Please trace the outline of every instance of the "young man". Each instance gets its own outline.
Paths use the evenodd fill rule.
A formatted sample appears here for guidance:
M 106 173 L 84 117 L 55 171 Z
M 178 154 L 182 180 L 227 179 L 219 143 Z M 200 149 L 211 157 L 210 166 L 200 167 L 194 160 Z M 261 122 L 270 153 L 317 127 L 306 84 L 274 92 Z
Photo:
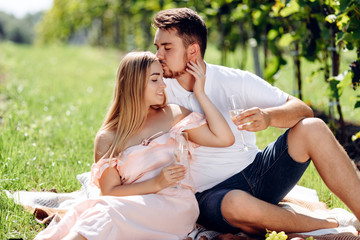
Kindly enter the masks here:
M 195 11 L 185 8 L 163 10 L 155 16 L 154 24 L 157 29 L 154 41 L 157 51 L 157 55 L 162 65 L 167 86 L 166 91 L 169 102 L 181 105 L 193 111 L 202 111 L 193 93 L 194 78 L 185 70 L 189 61 L 199 62 L 206 72 L 205 92 L 227 120 L 236 138 L 235 144 L 227 148 L 217 148 L 201 147 L 196 150 L 196 161 L 192 164 L 191 171 L 197 190 L 196 196 L 200 207 L 199 223 L 208 228 L 222 232 L 235 232 L 241 230 L 248 233 L 261 234 L 267 229 L 290 232 L 302 232 L 325 228 L 331 228 L 346 225 L 359 225 L 360 211 L 360 181 L 346 153 L 323 121 L 313 117 L 313 111 L 300 100 L 283 92 L 256 76 L 248 72 L 205 63 L 204 58 L 207 41 L 207 29 L 204 22 Z M 311 158 L 322 178 L 329 188 L 352 210 L 356 217 L 348 212 L 337 209 L 321 219 L 313 218 L 286 210 L 276 205 L 296 184 L 309 164 Z M 290 128 L 273 143 L 260 152 L 256 146 L 255 132 L 263 130 L 269 127 Z M 239 94 L 245 111 L 238 116 L 237 127 L 231 122 L 227 106 L 227 97 L 234 94 Z M 245 141 L 249 147 L 249 151 L 239 151 L 241 144 L 241 131 L 245 136 Z

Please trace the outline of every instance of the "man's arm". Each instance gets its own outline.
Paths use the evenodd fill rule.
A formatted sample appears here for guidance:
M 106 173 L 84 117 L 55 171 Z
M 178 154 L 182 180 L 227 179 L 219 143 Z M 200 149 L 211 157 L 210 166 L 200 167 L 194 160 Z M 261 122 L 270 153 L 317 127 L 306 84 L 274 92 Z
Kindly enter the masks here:
M 239 115 L 237 123 L 239 130 L 245 130 L 253 132 L 264 130 L 270 126 L 274 127 L 283 128 L 290 128 L 294 126 L 301 120 L 308 117 L 314 117 L 312 109 L 308 106 L 302 101 L 290 95 L 287 100 L 283 105 L 275 107 L 263 109 L 257 107 L 248 109 Z

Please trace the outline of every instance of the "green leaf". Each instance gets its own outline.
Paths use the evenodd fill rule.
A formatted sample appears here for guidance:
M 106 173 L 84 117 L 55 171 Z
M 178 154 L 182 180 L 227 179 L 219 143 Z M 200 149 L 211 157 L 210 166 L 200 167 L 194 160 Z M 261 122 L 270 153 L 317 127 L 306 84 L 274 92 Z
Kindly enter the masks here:
M 329 84 L 327 90 L 327 95 L 331 98 L 336 98 L 336 100 L 339 96 L 339 94 L 337 86 L 339 82 L 339 81 L 334 78 L 330 78 L 329 80 Z
M 354 141 L 355 141 L 360 138 L 360 131 L 354 135 L 353 134 L 351 138 L 353 142 Z
M 348 6 L 351 1 L 352 0 L 340 0 L 340 11 L 344 11 Z
M 339 96 L 341 96 L 345 87 L 353 85 L 352 84 L 352 75 L 350 71 L 348 72 L 347 72 L 345 76 L 343 78 L 337 85 L 338 91 Z
M 327 15 L 325 18 L 326 21 L 330 23 L 334 23 L 335 22 L 337 18 L 335 14 L 329 14 L 331 15 Z
M 271 58 L 268 63 L 264 73 L 265 77 L 265 78 L 268 82 L 272 83 L 273 79 L 273 76 L 279 71 L 281 64 L 281 57 L 276 56 L 272 58 Z
M 299 4 L 295 0 L 292 0 L 286 5 L 287 6 L 280 11 L 280 15 L 283 17 L 286 17 L 292 14 L 299 12 L 300 8 Z
M 346 14 L 342 14 L 336 19 L 338 20 L 337 23 L 338 28 L 341 30 L 347 25 L 350 19 Z
M 231 12 L 231 18 L 235 19 L 233 20 L 238 20 L 242 19 L 246 17 L 248 13 L 247 13 L 246 9 L 245 9 L 241 6 L 247 6 L 245 5 L 240 5 L 240 4 L 234 9 L 235 10 Z M 215 16 L 216 15 L 216 11 L 214 11 L 215 13 L 211 15 Z
M 283 35 L 282 36 L 279 41 L 279 46 L 281 47 L 285 47 L 289 46 L 292 42 L 296 40 L 298 38 L 294 37 L 291 33 L 287 33 Z
M 275 39 L 279 34 L 279 32 L 277 30 L 273 29 L 271 29 L 268 33 L 268 35 L 267 36 L 269 41 L 271 41 Z
M 262 11 L 258 10 L 254 10 L 252 16 L 254 25 L 256 26 L 260 25 L 261 15 L 262 17 Z
M 283 8 L 283 3 L 280 1 L 276 1 L 274 5 L 272 6 L 272 10 L 276 17 L 277 15 L 278 17 L 280 10 L 281 12 L 282 6 Z
M 354 41 L 357 42 L 359 42 L 360 38 L 360 30 L 356 30 L 358 31 L 353 32 L 352 36 Z
M 345 74 L 343 78 L 338 85 L 342 87 L 350 86 L 352 83 L 352 79 L 351 72 L 349 71 L 342 74 Z
M 342 34 L 339 34 L 338 37 L 341 37 L 336 41 L 336 45 L 338 45 L 340 42 L 349 43 L 353 42 L 353 38 L 351 33 L 346 32 Z

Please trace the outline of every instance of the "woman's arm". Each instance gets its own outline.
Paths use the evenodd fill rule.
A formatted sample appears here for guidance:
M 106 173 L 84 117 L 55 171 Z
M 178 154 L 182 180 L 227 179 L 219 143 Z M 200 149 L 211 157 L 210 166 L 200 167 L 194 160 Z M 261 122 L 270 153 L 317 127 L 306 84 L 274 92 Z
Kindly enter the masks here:
M 229 146 L 233 144 L 235 140 L 234 136 L 227 122 L 222 115 L 215 106 L 210 100 L 206 94 L 204 90 L 205 80 L 205 75 L 204 71 L 202 67 L 199 63 L 195 63 L 191 61 L 188 64 L 187 71 L 192 74 L 195 78 L 195 83 L 193 89 L 195 95 L 206 116 L 207 120 L 207 124 L 203 125 L 198 128 L 187 130 L 190 140 L 198 144 L 203 146 L 218 147 L 225 147 Z
M 159 175 L 154 178 L 139 183 L 127 184 L 122 185 L 120 179 L 119 174 L 115 167 L 110 167 L 105 170 L 104 171 L 99 181 L 100 185 L 101 195 L 118 196 L 143 195 L 148 194 L 155 193 L 171 185 L 173 185 L 180 181 L 184 178 L 185 168 L 183 165 L 172 165 L 162 169 Z

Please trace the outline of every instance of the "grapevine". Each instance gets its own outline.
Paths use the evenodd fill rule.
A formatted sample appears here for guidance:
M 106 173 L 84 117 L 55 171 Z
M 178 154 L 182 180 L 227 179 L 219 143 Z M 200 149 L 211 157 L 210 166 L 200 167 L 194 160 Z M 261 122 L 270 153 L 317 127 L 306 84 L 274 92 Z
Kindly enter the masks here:
M 360 61 L 359 59 L 357 60 L 352 62 L 350 65 L 351 70 L 353 74 L 352 76 L 352 80 L 353 88 L 355 89 L 356 87 L 360 85 Z

